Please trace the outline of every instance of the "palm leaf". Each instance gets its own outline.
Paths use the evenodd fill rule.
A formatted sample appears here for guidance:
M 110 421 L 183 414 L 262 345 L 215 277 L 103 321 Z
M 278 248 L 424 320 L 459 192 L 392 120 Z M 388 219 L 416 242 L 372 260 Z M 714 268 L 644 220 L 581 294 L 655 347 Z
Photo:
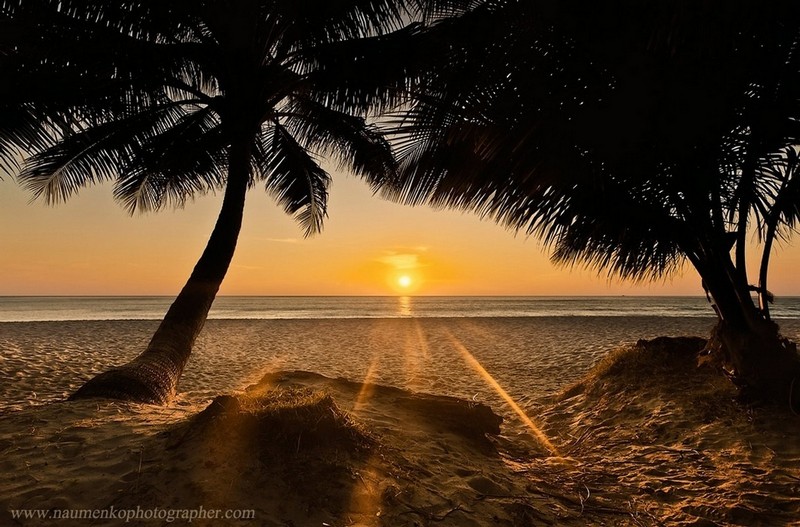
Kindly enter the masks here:
M 306 97 L 294 96 L 285 110 L 277 115 L 285 119 L 285 127 L 306 149 L 319 154 L 337 159 L 342 167 L 348 167 L 356 174 L 365 178 L 374 188 L 391 186 L 396 172 L 395 160 L 389 144 L 376 126 L 367 124 L 364 118 L 331 109 Z
M 431 53 L 445 59 L 420 73 L 413 104 L 387 122 L 400 160 L 402 190 L 388 192 L 393 199 L 473 210 L 511 227 L 539 236 L 551 247 L 555 261 L 570 265 L 579 262 L 633 279 L 662 276 L 681 267 L 681 251 L 693 259 L 700 243 L 724 246 L 744 190 L 758 215 L 766 214 L 773 201 L 779 179 L 760 177 L 747 189 L 742 184 L 742 160 L 753 154 L 762 166 L 770 164 L 769 155 L 798 140 L 797 67 L 785 67 L 787 50 L 797 48 L 797 26 L 771 27 L 767 21 L 780 19 L 780 8 L 774 5 L 761 12 L 754 3 L 699 5 L 687 9 L 647 2 L 628 7 L 635 24 L 619 18 L 616 3 L 585 4 L 569 1 L 551 5 L 536 2 L 490 1 L 464 16 L 443 20 L 426 30 L 428 43 L 435 43 L 437 33 L 447 48 Z M 757 72 L 783 72 L 779 79 Z M 784 14 L 796 21 L 797 7 Z M 780 84 L 781 90 L 765 89 Z
M 139 154 L 137 146 L 143 144 L 148 137 L 168 129 L 181 119 L 183 113 L 182 102 L 174 102 L 143 110 L 131 116 L 84 128 L 78 122 L 69 127 L 64 126 L 59 134 L 52 132 L 46 136 L 54 143 L 26 159 L 19 176 L 20 181 L 37 197 L 42 196 L 49 204 L 66 200 L 81 187 L 104 180 L 114 179 L 122 168 Z
M 277 0 L 268 9 L 278 14 L 285 22 L 286 29 L 282 39 L 297 49 L 313 45 L 335 41 L 355 39 L 379 32 L 384 32 L 388 29 L 397 29 L 409 14 L 403 2 L 390 0 L 330 0 L 317 4 L 313 10 L 293 0 Z
M 132 213 L 137 210 L 157 210 L 168 204 L 178 207 L 183 206 L 188 198 L 219 188 L 223 185 L 227 157 L 226 152 L 227 140 L 217 117 L 211 108 L 207 107 L 194 112 L 182 115 L 161 132 L 145 138 L 138 147 L 135 155 L 129 157 L 120 169 L 120 174 L 114 190 L 115 197 Z
M 295 139 L 284 126 L 274 123 L 271 129 L 261 135 L 262 140 L 259 147 L 262 153 L 259 157 L 263 164 L 259 167 L 266 180 L 266 188 L 275 198 L 288 214 L 292 215 L 304 229 L 306 237 L 321 231 L 324 219 L 327 215 L 326 209 L 330 177 Z
M 415 73 L 431 61 L 430 51 L 426 45 L 420 25 L 411 25 L 390 34 L 328 43 L 303 48 L 294 58 L 298 72 L 304 76 L 308 94 L 320 103 L 338 111 L 363 113 L 371 110 L 380 111 L 396 105 L 405 100 L 406 92 Z

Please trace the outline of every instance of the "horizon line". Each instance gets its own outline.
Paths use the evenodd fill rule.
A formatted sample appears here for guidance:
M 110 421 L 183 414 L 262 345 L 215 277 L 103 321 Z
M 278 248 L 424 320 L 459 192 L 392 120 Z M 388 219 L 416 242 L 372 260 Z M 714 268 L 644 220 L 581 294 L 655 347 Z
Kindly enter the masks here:
M 639 298 L 658 297 L 671 298 L 705 298 L 704 294 L 567 294 L 563 295 L 543 294 L 469 294 L 435 295 L 422 294 L 416 295 L 382 294 L 354 294 L 350 295 L 344 294 L 220 294 L 216 298 L 365 298 L 400 298 L 404 297 L 419 298 L 617 298 L 634 297 Z M 0 298 L 175 298 L 177 294 L 0 294 Z M 788 294 L 786 295 L 776 295 L 777 298 L 800 297 L 800 294 Z

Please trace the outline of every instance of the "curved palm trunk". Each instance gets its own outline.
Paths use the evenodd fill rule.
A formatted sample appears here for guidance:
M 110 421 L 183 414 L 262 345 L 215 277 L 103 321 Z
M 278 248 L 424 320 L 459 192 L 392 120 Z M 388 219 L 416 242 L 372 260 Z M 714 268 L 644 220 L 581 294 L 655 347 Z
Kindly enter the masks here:
M 742 282 L 727 253 L 712 262 L 707 260 L 697 267 L 714 301 L 719 319 L 709 342 L 708 349 L 715 354 L 732 374 L 736 383 L 761 397 L 796 406 L 800 403 L 800 358 L 794 344 L 780 335 L 778 325 L 766 319 L 753 302 L 747 284 Z
M 130 362 L 100 374 L 88 381 L 72 395 L 70 399 L 97 397 L 120 399 L 139 403 L 166 404 L 174 397 L 180 377 L 191 353 L 193 345 L 205 322 L 211 306 L 232 259 L 241 227 L 246 193 L 250 174 L 249 142 L 243 141 L 230 147 L 229 174 L 221 211 L 206 247 L 187 282 L 169 309 L 144 352 Z

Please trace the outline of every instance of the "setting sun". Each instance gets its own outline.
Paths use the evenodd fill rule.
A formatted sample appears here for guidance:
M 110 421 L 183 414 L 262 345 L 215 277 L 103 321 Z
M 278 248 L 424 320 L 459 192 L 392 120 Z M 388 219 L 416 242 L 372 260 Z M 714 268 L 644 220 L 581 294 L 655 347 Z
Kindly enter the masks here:
M 407 269 L 403 270 L 396 270 L 387 275 L 387 284 L 394 293 L 400 295 L 408 295 L 417 293 L 422 287 L 424 280 L 420 273 L 412 269 Z

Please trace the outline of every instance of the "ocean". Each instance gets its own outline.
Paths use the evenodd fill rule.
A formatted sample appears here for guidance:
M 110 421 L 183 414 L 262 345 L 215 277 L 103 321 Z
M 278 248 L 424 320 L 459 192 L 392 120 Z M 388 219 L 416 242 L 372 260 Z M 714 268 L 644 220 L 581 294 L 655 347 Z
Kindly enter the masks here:
M 269 371 L 304 370 L 331 376 L 394 386 L 418 392 L 442 394 L 483 401 L 505 415 L 508 409 L 498 386 L 530 413 L 542 399 L 578 380 L 607 353 L 620 346 L 659 336 L 708 335 L 716 319 L 703 297 L 219 297 L 181 379 L 178 404 L 200 404 L 221 393 L 244 389 Z M 0 413 L 63 399 L 92 375 L 130 360 L 143 350 L 172 298 L 165 297 L 0 297 L 0 400 Z M 774 311 L 785 335 L 800 341 L 800 298 L 778 299 Z
M 209 319 L 229 320 L 278 319 L 425 318 L 558 317 L 593 316 L 625 317 L 630 316 L 679 317 L 713 317 L 712 309 L 705 297 L 646 297 L 640 296 L 592 297 L 406 297 L 400 296 L 304 297 L 222 296 L 217 298 L 209 315 Z M 0 322 L 62 321 L 77 320 L 160 320 L 172 301 L 172 297 L 149 296 L 145 297 L 0 297 Z M 787 297 L 778 299 L 771 314 L 777 319 L 800 319 L 800 297 Z

